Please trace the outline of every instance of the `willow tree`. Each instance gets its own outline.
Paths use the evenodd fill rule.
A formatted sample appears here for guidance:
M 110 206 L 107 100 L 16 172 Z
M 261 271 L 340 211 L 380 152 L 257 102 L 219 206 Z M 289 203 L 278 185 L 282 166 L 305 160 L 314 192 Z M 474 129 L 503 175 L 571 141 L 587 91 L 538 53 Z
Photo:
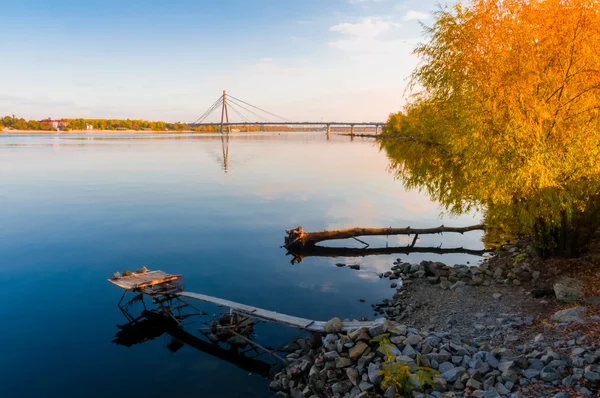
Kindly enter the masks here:
M 483 209 L 489 221 L 517 224 L 520 231 L 534 235 L 542 252 L 571 255 L 578 254 L 600 223 L 600 4 L 597 0 L 483 0 L 441 8 L 435 15 L 435 22 L 424 30 L 428 39 L 414 50 L 422 62 L 412 74 L 412 97 L 404 112 L 390 117 L 384 133 L 397 138 L 385 140 L 383 144 L 393 161 L 392 166 L 408 186 L 424 188 L 451 211 L 459 213 L 472 208 Z

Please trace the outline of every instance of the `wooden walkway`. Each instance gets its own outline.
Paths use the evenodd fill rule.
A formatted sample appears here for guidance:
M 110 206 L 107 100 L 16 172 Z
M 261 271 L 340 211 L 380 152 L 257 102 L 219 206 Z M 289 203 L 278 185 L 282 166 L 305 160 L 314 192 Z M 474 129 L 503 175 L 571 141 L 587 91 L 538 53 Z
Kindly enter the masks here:
M 227 300 L 192 292 L 178 291 L 173 289 L 173 283 L 180 279 L 182 275 L 173 275 L 159 270 L 153 271 L 148 271 L 144 270 L 143 272 L 135 272 L 127 276 L 117 276 L 107 280 L 111 283 L 125 290 L 124 296 L 127 291 L 133 291 L 152 296 L 163 295 L 166 297 L 173 295 L 197 300 L 229 308 L 236 313 L 271 322 L 281 323 L 288 326 L 310 331 L 319 332 L 325 332 L 325 327 L 326 322 L 307 319 L 279 313 Z M 356 321 L 352 321 L 342 322 L 342 331 L 349 331 L 359 329 L 364 327 L 368 328 L 378 324 L 383 319 L 368 322 Z
M 229 308 L 235 312 L 240 314 L 249 316 L 266 321 L 275 322 L 289 326 L 310 331 L 320 332 L 324 332 L 324 326 L 326 322 L 322 321 L 316 321 L 298 317 L 292 316 L 258 308 L 251 306 L 197 293 L 189 292 L 184 292 L 175 293 L 176 295 L 206 302 Z M 365 322 L 359 321 L 342 322 L 342 331 L 349 331 L 359 329 L 364 327 L 368 328 L 378 323 L 375 321 Z

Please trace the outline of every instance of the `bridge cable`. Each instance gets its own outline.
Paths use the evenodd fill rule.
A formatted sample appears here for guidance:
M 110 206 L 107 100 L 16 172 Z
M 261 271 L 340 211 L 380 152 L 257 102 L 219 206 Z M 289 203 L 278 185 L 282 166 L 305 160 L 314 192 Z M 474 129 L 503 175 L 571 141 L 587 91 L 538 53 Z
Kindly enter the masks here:
M 197 119 L 194 123 L 198 123 L 203 121 L 215 111 L 219 106 L 219 104 L 215 104 L 217 105 L 214 105 L 205 112 L 201 117 Z
M 221 95 L 201 116 L 192 124 L 195 124 L 205 119 L 221 104 L 223 99 L 223 95 Z
M 214 103 L 200 118 L 199 117 L 195 123 L 198 123 L 198 121 L 202 122 L 203 121 L 222 104 L 222 97 Z
M 272 123 L 274 123 L 273 122 L 262 115 L 258 114 L 255 112 L 234 101 L 240 101 L 238 100 L 232 100 L 231 102 L 235 104 L 237 106 L 243 109 L 259 118 L 258 122 L 262 121 L 259 119 L 266 119 L 267 122 Z M 230 98 L 231 100 L 231 97 L 227 97 Z
M 276 117 L 285 121 L 290 122 L 290 120 L 265 110 L 254 105 L 248 103 L 242 100 L 237 98 L 230 95 L 228 95 L 228 98 L 232 98 L 235 100 L 259 110 L 263 112 Z
M 235 112 L 244 122 L 249 123 L 248 119 L 237 110 L 233 105 L 233 103 L 230 103 L 229 106 L 229 108 Z

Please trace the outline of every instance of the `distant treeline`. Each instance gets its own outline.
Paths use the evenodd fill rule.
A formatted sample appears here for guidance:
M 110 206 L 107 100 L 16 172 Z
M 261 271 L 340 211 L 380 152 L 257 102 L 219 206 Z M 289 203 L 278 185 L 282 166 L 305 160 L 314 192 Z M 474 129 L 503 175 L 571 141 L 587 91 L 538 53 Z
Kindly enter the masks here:
M 164 132 L 171 131 L 219 132 L 220 126 L 216 125 L 210 126 L 195 126 L 184 123 L 171 123 L 159 121 L 134 120 L 130 119 L 123 120 L 113 119 L 88 119 L 78 118 L 76 119 L 60 119 L 67 125 L 60 128 L 61 131 L 80 130 L 108 130 L 112 131 L 123 130 L 148 131 Z M 1 128 L 20 130 L 55 130 L 56 128 L 49 123 L 44 121 L 27 120 L 20 118 L 7 116 L 1 119 Z M 231 128 L 240 131 L 302 131 L 315 130 L 308 128 L 298 128 L 286 126 L 240 126 Z

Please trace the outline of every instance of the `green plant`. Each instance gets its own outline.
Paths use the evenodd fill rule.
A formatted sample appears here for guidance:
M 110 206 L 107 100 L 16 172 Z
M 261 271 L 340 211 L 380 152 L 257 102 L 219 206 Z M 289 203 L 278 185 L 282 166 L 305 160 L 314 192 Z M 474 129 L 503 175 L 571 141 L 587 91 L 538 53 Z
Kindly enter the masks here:
M 378 350 L 383 350 L 385 356 L 385 360 L 382 364 L 382 368 L 380 372 L 382 376 L 381 386 L 386 389 L 394 385 L 397 396 L 409 396 L 412 390 L 419 389 L 429 386 L 433 387 L 433 379 L 440 374 L 431 368 L 420 366 L 420 358 L 417 354 L 415 361 L 417 365 L 417 372 L 411 373 L 412 366 L 395 362 L 395 356 L 391 351 L 393 345 L 389 339 L 389 334 L 383 334 L 370 341 L 379 343 Z

